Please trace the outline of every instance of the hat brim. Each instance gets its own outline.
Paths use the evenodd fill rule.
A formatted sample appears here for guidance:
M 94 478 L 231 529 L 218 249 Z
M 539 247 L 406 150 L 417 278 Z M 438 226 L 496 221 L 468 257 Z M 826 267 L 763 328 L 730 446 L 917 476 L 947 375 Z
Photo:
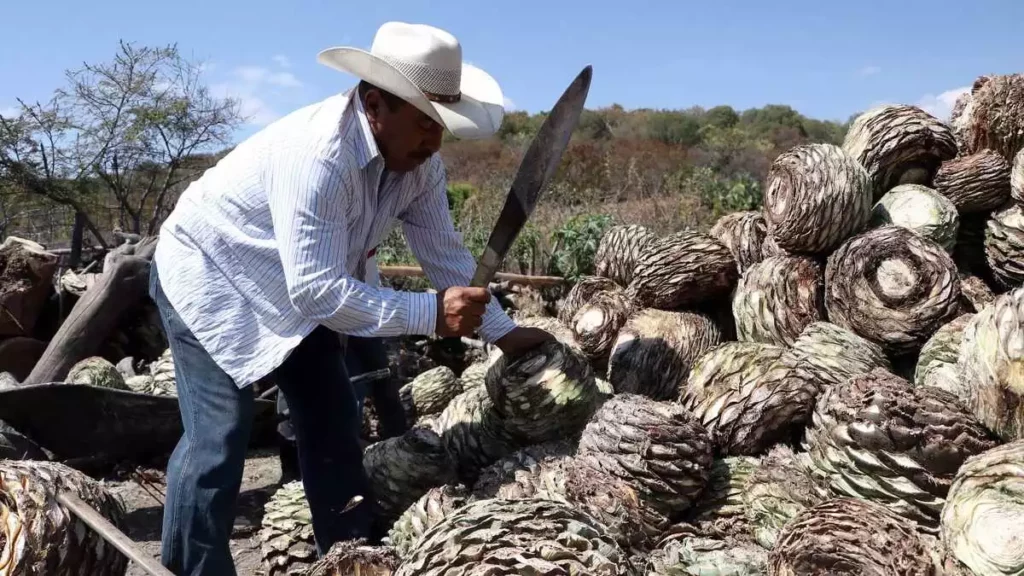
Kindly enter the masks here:
M 463 63 L 459 101 L 454 103 L 431 102 L 412 81 L 396 68 L 365 50 L 351 47 L 336 47 L 324 50 L 317 55 L 318 62 L 331 68 L 351 74 L 397 96 L 408 102 L 438 122 L 454 136 L 461 139 L 477 139 L 489 137 L 499 130 L 505 113 L 501 88 L 495 79 L 482 70 L 468 63 Z

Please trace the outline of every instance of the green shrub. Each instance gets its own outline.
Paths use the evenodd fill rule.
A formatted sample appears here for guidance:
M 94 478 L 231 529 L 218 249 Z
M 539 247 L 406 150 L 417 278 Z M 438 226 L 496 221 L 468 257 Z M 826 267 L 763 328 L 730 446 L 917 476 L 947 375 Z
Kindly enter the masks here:
M 551 257 L 548 268 L 548 274 L 566 277 L 572 281 L 577 280 L 580 276 L 592 274 L 594 270 L 596 251 L 601 238 L 612 222 L 611 216 L 604 214 L 585 214 L 574 217 L 553 232 L 551 238 L 553 245 Z

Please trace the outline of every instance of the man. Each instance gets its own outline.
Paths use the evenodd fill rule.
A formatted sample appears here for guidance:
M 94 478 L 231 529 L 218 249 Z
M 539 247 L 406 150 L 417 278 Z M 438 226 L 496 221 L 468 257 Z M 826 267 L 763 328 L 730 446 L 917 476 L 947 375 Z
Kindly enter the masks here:
M 361 434 L 364 402 L 367 393 L 372 397 L 378 421 L 380 439 L 384 439 L 401 435 L 409 428 L 400 399 L 397 379 L 385 376 L 352 383 L 358 407 L 354 423 Z M 377 337 L 367 338 L 352 337 L 347 339 L 344 360 L 347 374 L 354 380 L 359 376 L 365 376 L 390 367 L 383 340 Z M 295 436 L 290 420 L 285 396 L 278 393 L 276 406 L 278 418 L 277 432 L 282 484 L 301 478 Z M 374 256 L 375 250 L 371 250 L 366 263 L 366 274 L 365 283 L 375 287 L 379 285 L 379 277 Z
M 252 383 L 269 374 L 286 399 L 297 442 L 299 466 L 320 554 L 337 541 L 368 535 L 372 500 L 363 470 L 355 422 L 356 400 L 343 363 L 340 335 L 382 337 L 407 334 L 468 335 L 474 332 L 512 356 L 552 338 L 546 331 L 516 326 L 485 288 L 466 288 L 476 265 L 448 216 L 445 169 L 438 154 L 445 129 L 461 139 L 493 135 L 503 117 L 501 89 L 488 74 L 462 62 L 461 46 L 452 35 L 432 27 L 391 22 L 378 29 L 370 51 L 336 47 L 320 53 L 319 62 L 360 78 L 358 88 L 293 112 L 237 146 L 187 189 L 162 227 L 151 277 L 151 293 L 159 308 L 174 359 L 184 433 L 169 462 L 162 540 L 162 563 L 178 575 L 235 575 L 228 545 L 253 413 Z M 378 288 L 362 282 L 366 256 L 397 222 L 437 293 L 411 293 Z M 364 496 L 364 503 L 344 511 L 353 496 Z

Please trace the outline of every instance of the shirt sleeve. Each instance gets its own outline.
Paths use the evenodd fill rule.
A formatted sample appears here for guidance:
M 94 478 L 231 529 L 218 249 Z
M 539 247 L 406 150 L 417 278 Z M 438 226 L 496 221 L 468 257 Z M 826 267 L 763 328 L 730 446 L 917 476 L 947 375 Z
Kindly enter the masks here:
M 462 236 L 455 228 L 450 215 L 446 192 L 446 174 L 442 162 L 435 157 L 424 189 L 400 216 L 404 234 L 411 250 L 432 284 L 439 290 L 454 286 L 468 286 L 475 271 L 476 261 L 463 243 Z M 481 338 L 487 342 L 493 343 L 516 327 L 515 323 L 502 309 L 496 298 L 492 297 L 486 308 L 479 331 Z
M 304 316 L 335 331 L 355 336 L 392 336 L 408 334 L 432 335 L 435 331 L 436 295 L 401 291 L 371 286 L 352 277 L 347 269 L 347 255 L 349 251 L 347 215 L 360 208 L 353 202 L 356 180 L 357 163 L 352 153 L 345 151 L 335 154 L 291 148 L 277 150 L 270 154 L 267 170 L 264 177 L 273 226 L 291 304 Z

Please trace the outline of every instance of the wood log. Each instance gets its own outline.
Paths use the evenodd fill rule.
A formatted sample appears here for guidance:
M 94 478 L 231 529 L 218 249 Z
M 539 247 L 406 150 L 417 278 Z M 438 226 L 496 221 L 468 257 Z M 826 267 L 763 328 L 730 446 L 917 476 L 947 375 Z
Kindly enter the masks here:
M 49 344 L 42 357 L 22 384 L 27 385 L 62 381 L 75 363 L 96 353 L 116 325 L 122 313 L 144 297 L 148 288 L 149 268 L 156 246 L 157 237 L 148 237 L 136 244 L 124 244 L 107 254 L 104 261 L 104 271 L 95 284 L 89 288 L 73 307 L 69 315 Z
M 511 273 L 499 272 L 494 276 L 497 281 L 513 284 L 524 285 L 536 287 L 557 286 L 569 283 L 565 278 L 552 276 L 542 276 L 524 275 Z M 379 275 L 386 277 L 425 277 L 425 274 L 421 268 L 417 266 L 379 266 Z
M 38 318 L 52 290 L 52 279 L 57 267 L 58 260 L 57 256 L 49 252 L 40 244 L 13 236 L 7 238 L 0 247 L 0 336 L 30 336 Z

